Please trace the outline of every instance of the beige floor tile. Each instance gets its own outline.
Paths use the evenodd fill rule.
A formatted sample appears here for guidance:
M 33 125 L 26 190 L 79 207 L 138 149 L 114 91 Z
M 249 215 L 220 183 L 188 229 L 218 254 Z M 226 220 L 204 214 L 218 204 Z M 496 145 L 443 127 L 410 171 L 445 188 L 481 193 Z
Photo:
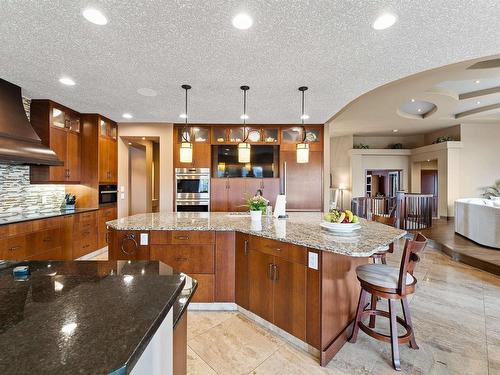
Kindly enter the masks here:
M 236 312 L 226 311 L 188 311 L 188 341 L 196 337 L 210 329 L 218 325 L 234 316 Z
M 187 356 L 187 375 L 217 375 L 215 371 L 206 364 L 188 345 Z
M 279 339 L 269 332 L 259 327 L 239 314 L 237 314 L 202 334 L 190 340 L 189 345 L 202 359 L 220 375 L 231 374 L 247 374 L 254 369 L 283 345 L 283 341 Z

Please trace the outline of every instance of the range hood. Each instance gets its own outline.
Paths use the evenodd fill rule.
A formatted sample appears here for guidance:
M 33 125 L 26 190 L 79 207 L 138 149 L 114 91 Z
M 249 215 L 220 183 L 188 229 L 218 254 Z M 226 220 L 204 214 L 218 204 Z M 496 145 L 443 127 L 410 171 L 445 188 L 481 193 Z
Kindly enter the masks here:
M 0 164 L 18 164 L 39 165 L 60 166 L 64 164 L 51 149 L 42 144 L 41 140 L 32 127 L 26 115 L 23 105 L 21 91 L 20 87 L 1 79 L 0 80 Z

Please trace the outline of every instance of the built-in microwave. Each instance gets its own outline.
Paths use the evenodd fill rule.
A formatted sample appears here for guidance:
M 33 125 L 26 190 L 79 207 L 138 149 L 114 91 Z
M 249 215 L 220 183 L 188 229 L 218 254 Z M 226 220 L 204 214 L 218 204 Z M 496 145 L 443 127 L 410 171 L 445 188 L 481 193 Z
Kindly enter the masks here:
M 117 193 L 118 195 L 117 185 L 99 185 L 99 203 L 100 205 L 105 204 L 116 203 L 117 201 Z

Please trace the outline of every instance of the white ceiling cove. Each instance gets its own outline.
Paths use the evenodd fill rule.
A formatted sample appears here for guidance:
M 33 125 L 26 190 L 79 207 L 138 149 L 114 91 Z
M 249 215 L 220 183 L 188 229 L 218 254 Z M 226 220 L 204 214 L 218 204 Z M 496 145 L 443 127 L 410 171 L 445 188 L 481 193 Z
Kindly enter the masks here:
M 0 9 L 0 77 L 19 85 L 32 97 L 53 99 L 82 112 L 99 112 L 117 121 L 125 111 L 134 114 L 132 121 L 152 121 L 177 122 L 183 109 L 183 93 L 179 85 L 187 82 L 193 86 L 190 95 L 190 121 L 202 123 L 234 123 L 240 121 L 242 101 L 239 85 L 249 84 L 248 111 L 250 123 L 292 123 L 300 121 L 300 97 L 297 87 L 307 84 L 306 109 L 312 123 L 323 123 L 353 99 L 378 86 L 427 69 L 500 52 L 500 8 L 497 0 L 345 1 L 322 0 L 196 1 L 67 0 L 51 1 L 3 0 Z M 370 25 L 383 10 L 397 14 L 398 22 L 388 30 L 376 31 Z M 92 5 L 103 11 L 110 22 L 104 26 L 95 25 L 82 18 L 82 9 Z M 249 30 L 239 30 L 232 27 L 231 18 L 242 10 L 253 16 L 254 24 Z M 62 86 L 58 81 L 61 76 L 69 76 L 77 82 L 73 87 Z M 155 90 L 158 95 L 146 97 L 138 94 L 140 87 Z

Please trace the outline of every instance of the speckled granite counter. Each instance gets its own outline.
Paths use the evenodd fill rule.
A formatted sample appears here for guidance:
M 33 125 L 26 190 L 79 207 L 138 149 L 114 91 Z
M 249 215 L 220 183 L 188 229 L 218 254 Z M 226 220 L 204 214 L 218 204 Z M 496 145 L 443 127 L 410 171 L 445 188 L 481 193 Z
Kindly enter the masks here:
M 0 271 L 0 374 L 106 374 L 118 370 L 117 373 L 128 373 L 133 367 L 162 321 L 172 307 L 180 313 L 191 296 L 185 287 L 186 277 L 172 270 L 169 266 L 157 261 L 80 261 L 76 262 L 22 262 L 29 265 L 32 271 L 27 281 L 14 281 L 11 266 Z M 180 295 L 185 297 L 179 302 Z
M 349 256 L 362 257 L 370 256 L 406 234 L 405 231 L 387 226 L 382 224 L 361 219 L 361 228 L 352 234 L 335 234 L 322 229 L 319 225 L 322 219 L 323 213 L 289 213 L 289 218 L 279 220 L 264 216 L 261 223 L 253 223 L 249 215 L 234 213 L 213 213 L 160 213 L 140 214 L 108 222 L 108 226 L 117 230 L 198 230 L 235 231 L 282 241 L 311 248 Z
M 44 219 L 52 218 L 62 216 L 77 214 L 98 210 L 98 208 L 77 208 L 72 210 L 60 210 L 35 213 L 28 214 L 24 213 L 14 214 L 9 214 L 3 213 L 0 217 L 0 226 L 22 222 Z

